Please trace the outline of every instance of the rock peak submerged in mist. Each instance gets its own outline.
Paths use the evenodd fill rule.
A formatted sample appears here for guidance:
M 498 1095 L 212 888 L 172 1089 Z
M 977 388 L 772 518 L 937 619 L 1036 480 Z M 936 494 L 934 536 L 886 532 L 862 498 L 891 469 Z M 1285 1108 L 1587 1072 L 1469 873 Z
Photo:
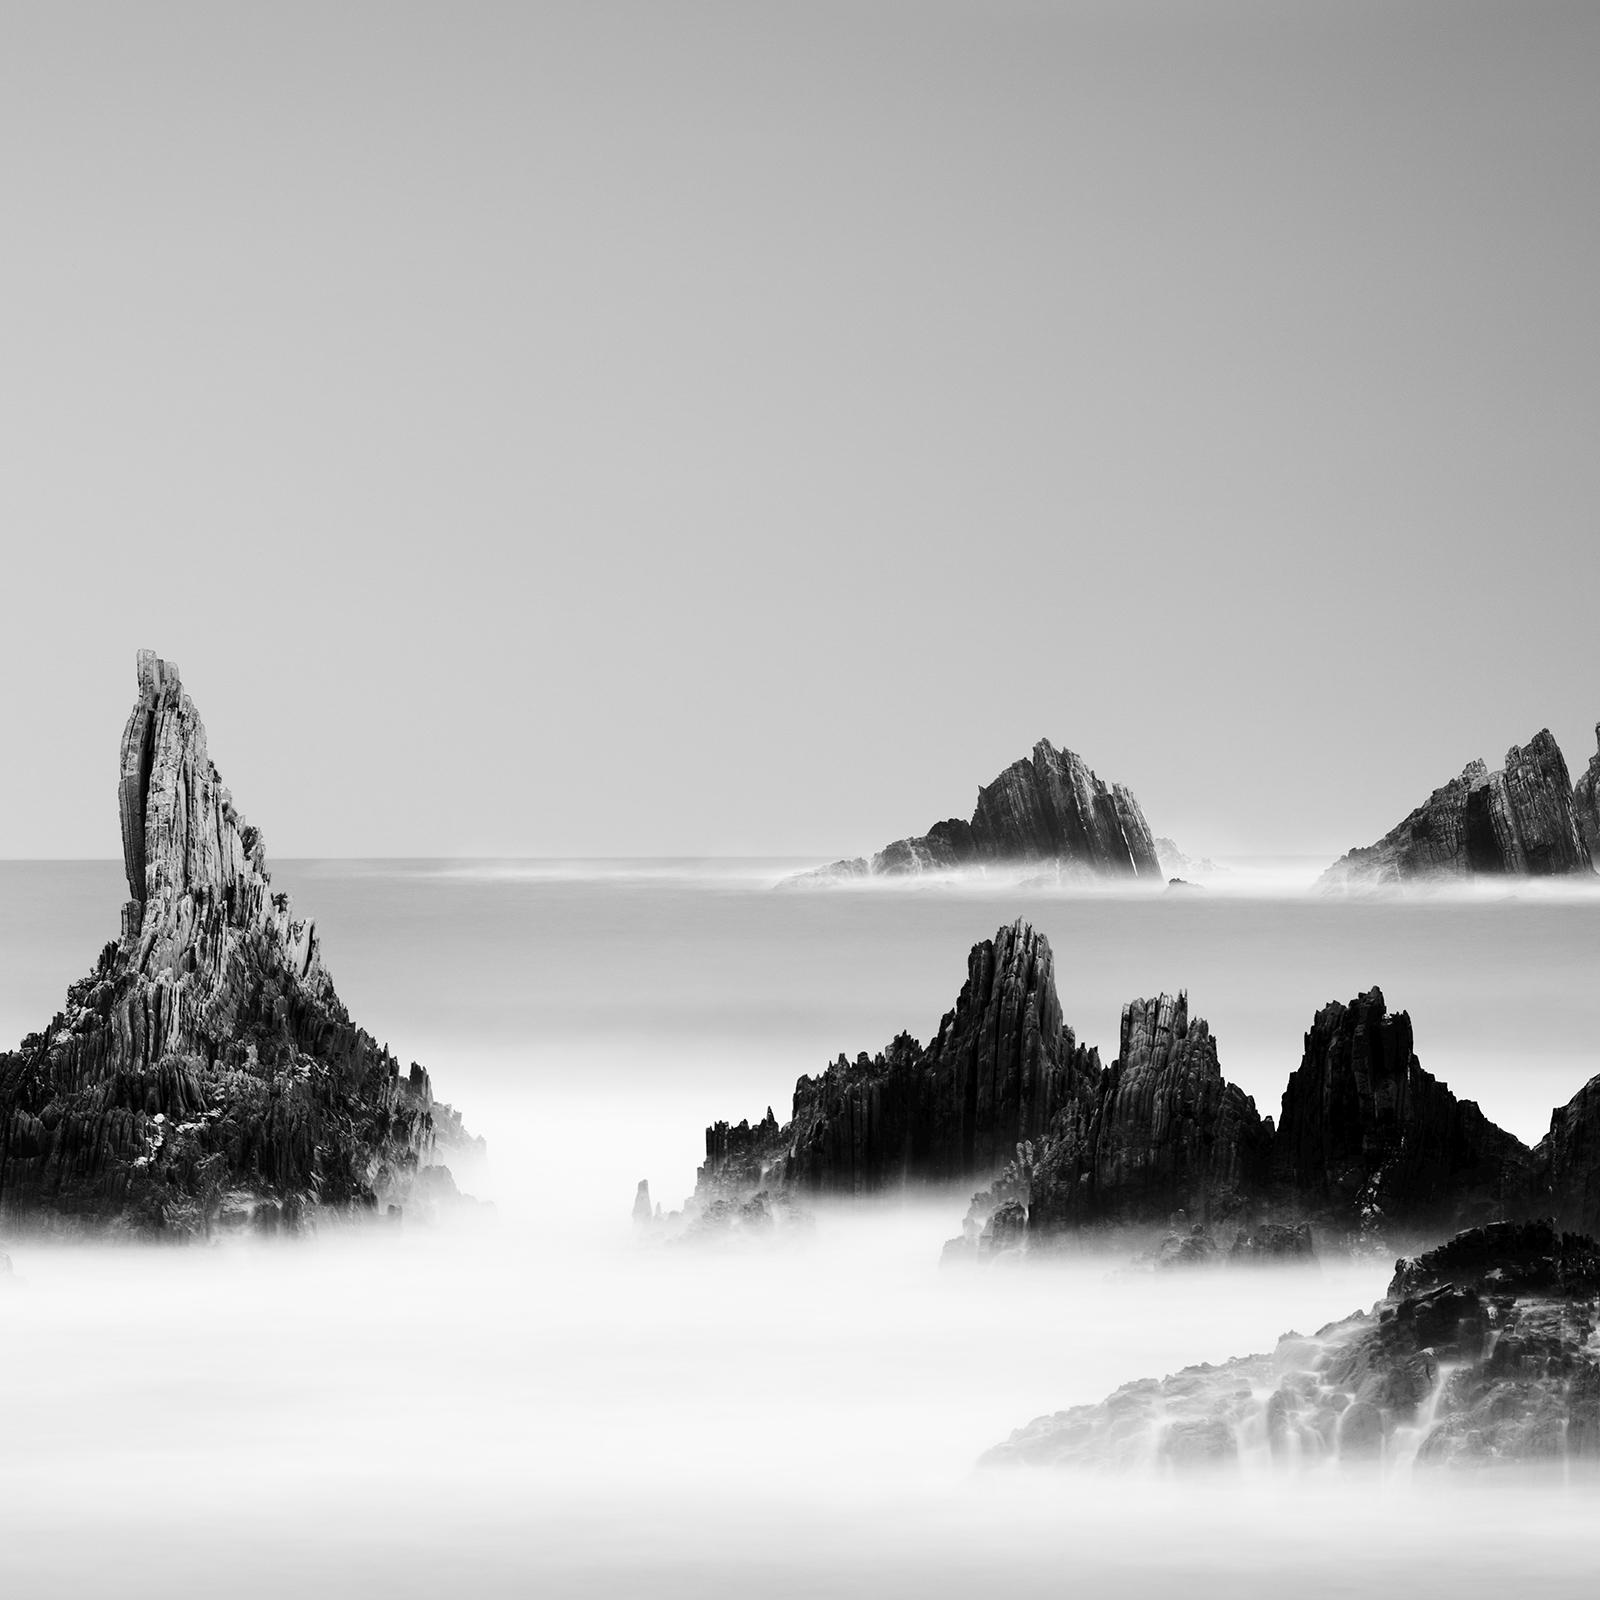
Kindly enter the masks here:
M 1595 809 L 1596 761 L 1574 790 L 1562 752 L 1548 729 L 1543 729 L 1524 746 L 1511 746 L 1501 769 L 1491 772 L 1480 758 L 1472 762 L 1375 844 L 1350 851 L 1324 873 L 1318 883 L 1325 888 L 1345 888 L 1491 876 L 1553 876 L 1593 872 L 1592 847 L 1585 827 L 1592 818 L 1594 835 L 1600 838 L 1600 816 Z
M 1161 879 L 1162 875 L 1154 839 L 1136 799 L 1124 785 L 1104 783 L 1077 754 L 1040 739 L 1030 756 L 1014 763 L 979 791 L 971 820 L 949 819 L 935 824 L 925 835 L 895 840 L 871 858 L 854 858 L 798 876 L 790 882 L 821 882 L 878 876 L 899 876 L 1010 864 L 1027 864 L 1099 876 Z
M 468 1140 L 453 1109 L 434 1100 L 427 1072 L 413 1062 L 408 1070 L 349 1018 L 324 967 L 314 926 L 292 916 L 287 895 L 271 890 L 261 834 L 240 817 L 208 754 L 204 727 L 174 665 L 142 650 L 138 657 L 138 696 L 121 741 L 119 806 L 128 892 L 120 940 L 109 944 L 49 1027 L 0 1060 L 0 1209 L 7 1218 L 43 1226 L 200 1233 L 231 1221 L 298 1222 L 320 1211 L 351 1212 L 437 1200 L 455 1193 L 443 1156 L 481 1159 L 481 1141 Z
M 1135 999 L 1123 1007 L 1118 1056 L 1107 1068 L 1062 1019 L 1049 941 L 1020 919 L 971 949 L 962 992 L 927 1047 L 903 1033 L 875 1056 L 840 1057 L 821 1075 L 798 1080 L 790 1119 L 709 1126 L 696 1196 L 703 1205 L 758 1196 L 862 1196 L 906 1187 L 973 1180 L 990 1184 L 973 1198 L 964 1240 L 951 1241 L 951 1255 L 993 1253 L 998 1231 L 1009 1248 L 1036 1248 L 1088 1230 L 1160 1229 L 1178 1218 L 1197 1234 L 1182 1259 L 1219 1253 L 1206 1229 L 1230 1224 L 1251 1257 L 1267 1235 L 1300 1238 L 1305 1223 L 1354 1239 L 1439 1237 L 1453 1229 L 1549 1208 L 1572 1226 L 1600 1226 L 1600 1077 L 1553 1116 L 1550 1136 L 1533 1152 L 1423 1070 L 1414 1052 L 1410 1017 L 1390 1012 L 1379 989 L 1318 1009 L 1285 1089 L 1277 1126 L 1223 1073 L 1217 1040 L 1183 995 Z

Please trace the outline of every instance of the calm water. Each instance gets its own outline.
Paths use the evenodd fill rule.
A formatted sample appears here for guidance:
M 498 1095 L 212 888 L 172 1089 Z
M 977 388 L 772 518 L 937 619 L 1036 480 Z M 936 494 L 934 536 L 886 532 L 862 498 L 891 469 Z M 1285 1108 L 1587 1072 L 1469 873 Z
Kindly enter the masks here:
M 257 1249 L 112 1252 L 11 1247 L 17 1281 L 0 1298 L 0 1565 L 21 1592 L 464 1594 L 1055 1594 L 1086 1581 L 1127 1593 L 1284 1594 L 1590 1592 L 1600 1539 L 1591 1490 L 1348 1482 L 1098 1485 L 973 1473 L 976 1454 L 1036 1414 L 1100 1396 L 1126 1379 L 1262 1347 L 1372 1301 L 1388 1276 L 1383 1262 L 1268 1278 L 1132 1279 L 1089 1261 L 1048 1270 L 941 1275 L 936 1252 L 960 1220 L 962 1197 L 821 1218 L 814 1241 L 784 1254 L 640 1251 L 626 1221 L 638 1177 L 671 1206 L 690 1190 L 707 1120 L 785 1110 L 795 1076 L 908 1029 L 927 1039 L 961 984 L 969 945 L 1020 913 L 1051 935 L 1067 1018 L 1110 1059 L 1123 999 L 1182 986 L 1218 1034 L 1224 1068 L 1272 1113 L 1314 1008 L 1376 983 L 1413 1016 L 1422 1063 L 1525 1139 L 1600 1065 L 1600 897 L 1531 894 L 1415 902 L 1327 902 L 1287 893 L 1078 897 L 979 887 L 775 894 L 781 863 L 483 864 L 286 863 L 275 877 L 321 925 L 327 961 L 354 1015 L 433 1077 L 492 1143 L 498 1209 L 476 1226 Z M 8 1041 L 43 1023 L 116 925 L 122 889 L 114 863 L 0 864 L 0 1032 Z

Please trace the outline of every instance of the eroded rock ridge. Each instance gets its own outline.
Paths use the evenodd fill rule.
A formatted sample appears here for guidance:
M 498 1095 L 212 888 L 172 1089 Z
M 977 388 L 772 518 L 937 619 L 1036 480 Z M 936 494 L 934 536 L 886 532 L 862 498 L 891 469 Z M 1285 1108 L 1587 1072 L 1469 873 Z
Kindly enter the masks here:
M 355 1212 L 430 1200 L 455 1190 L 446 1162 L 481 1160 L 481 1143 L 465 1136 L 458 1113 L 433 1098 L 428 1074 L 414 1062 L 407 1068 L 349 1018 L 324 967 L 314 924 L 294 918 L 286 895 L 272 890 L 260 831 L 244 822 L 209 757 L 204 727 L 174 665 L 140 651 L 137 696 L 121 745 L 119 805 L 128 893 L 120 939 L 109 943 L 49 1026 L 0 1059 L 0 1209 L 9 1220 L 46 1226 L 202 1233 L 231 1220 L 295 1224 L 321 1211 Z
M 1041 739 L 1028 758 L 1017 761 L 980 790 L 971 820 L 951 819 L 936 824 L 924 835 L 893 841 L 872 857 L 842 861 L 800 877 L 815 880 L 904 875 L 1006 863 L 1034 863 L 1107 876 L 1160 879 L 1162 875 L 1154 840 L 1137 800 L 1125 785 L 1104 783 L 1078 755 Z
M 1576 797 L 1563 754 L 1547 728 L 1521 747 L 1512 746 L 1501 769 L 1491 772 L 1482 760 L 1474 760 L 1374 845 L 1353 850 L 1329 868 L 1318 882 L 1329 888 L 1393 885 L 1428 879 L 1462 879 L 1499 875 L 1548 876 L 1593 872 L 1591 850 L 1581 826 L 1585 803 L 1581 791 Z

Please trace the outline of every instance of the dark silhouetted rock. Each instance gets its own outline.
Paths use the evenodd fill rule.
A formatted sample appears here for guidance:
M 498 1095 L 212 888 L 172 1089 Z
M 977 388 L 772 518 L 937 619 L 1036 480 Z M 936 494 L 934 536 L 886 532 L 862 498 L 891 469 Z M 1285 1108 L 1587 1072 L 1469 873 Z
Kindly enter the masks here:
M 1502 770 L 1491 772 L 1477 759 L 1376 844 L 1351 851 L 1322 875 L 1321 886 L 1335 888 L 1490 875 L 1548 876 L 1593 871 L 1591 854 L 1580 831 L 1579 812 L 1565 760 L 1549 730 L 1542 730 L 1524 747 L 1511 747 Z
M 1214 1039 L 1203 1019 L 1190 1019 L 1186 995 L 1130 1002 L 1123 1010 L 1119 1056 L 1095 1083 L 1080 1079 L 1079 1092 L 1055 1115 L 1046 1134 L 1002 1173 L 998 1189 L 1026 1194 L 1030 1232 L 1035 1238 L 1099 1224 L 1154 1225 L 1179 1212 L 1203 1222 L 1235 1216 L 1260 1193 L 1267 1179 L 1271 1130 L 1259 1117 L 1252 1100 L 1222 1076 Z
M 966 984 L 926 1048 L 904 1033 L 876 1057 L 841 1058 L 820 1077 L 798 1080 L 790 1122 L 780 1129 L 771 1114 L 754 1128 L 719 1123 L 707 1130 L 707 1150 L 697 1192 L 743 1192 L 774 1184 L 813 1194 L 860 1195 L 905 1183 L 939 1183 L 989 1175 L 1001 1168 L 1020 1142 L 1042 1133 L 1060 1107 L 1100 1074 L 1097 1053 L 1081 1049 L 1062 1020 L 1048 941 L 1020 920 L 971 949 Z
M 1272 1263 L 1314 1260 L 1316 1255 L 1312 1230 L 1308 1223 L 1301 1222 L 1296 1224 L 1262 1223 L 1239 1232 L 1229 1250 L 1230 1261 L 1236 1263 Z
M 1411 1021 L 1405 1011 L 1390 1015 L 1376 987 L 1348 1004 L 1331 1003 L 1319 1010 L 1305 1039 L 1302 1063 L 1288 1080 L 1273 1146 L 1273 1172 L 1297 1206 L 1350 1227 L 1380 1229 L 1387 1225 L 1443 1233 L 1463 1224 L 1500 1217 L 1527 1205 L 1532 1194 L 1532 1161 L 1526 1146 L 1487 1120 L 1474 1102 L 1460 1100 L 1421 1067 L 1414 1053 Z
M 1594 1077 L 1564 1106 L 1553 1111 L 1550 1130 L 1532 1154 L 1539 1188 L 1563 1226 L 1600 1235 L 1600 1076 Z
M 1593 1240 L 1559 1233 L 1548 1223 L 1504 1224 L 1472 1231 L 1415 1260 L 1401 1260 L 1386 1300 L 1309 1338 L 1286 1334 L 1273 1353 L 1185 1369 L 1164 1379 L 1130 1383 L 1103 1402 L 1036 1419 L 983 1458 L 990 1465 L 1050 1465 L 1093 1470 L 1237 1468 L 1246 1460 L 1291 1469 L 1331 1461 L 1362 1469 L 1524 1463 L 1565 1465 L 1600 1461 L 1600 1344 L 1596 1338 L 1595 1294 L 1600 1291 L 1600 1254 Z
M 1159 879 L 1162 875 L 1155 844 L 1137 800 L 1125 786 L 1104 784 L 1079 756 L 1040 740 L 1028 759 L 1019 760 L 980 790 L 971 822 L 951 819 L 935 824 L 926 835 L 894 841 L 874 855 L 864 874 L 900 876 L 1003 863 L 1049 863 L 1098 875 Z M 814 882 L 863 877 L 861 857 L 799 875 L 789 882 Z
M 138 656 L 139 695 L 122 739 L 119 803 L 128 889 L 121 939 L 108 945 L 48 1028 L 0 1059 L 0 1208 L 6 1217 L 44 1226 L 197 1233 L 234 1220 L 294 1228 L 318 1212 L 402 1209 L 421 1171 L 448 1158 L 481 1155 L 452 1108 L 434 1101 L 427 1073 L 414 1063 L 408 1069 L 350 1020 L 324 967 L 314 927 L 293 917 L 286 896 L 271 889 L 260 832 L 240 818 L 207 753 L 205 731 L 174 666 L 145 651 Z
M 1578 779 L 1573 790 L 1573 809 L 1579 833 L 1592 861 L 1600 869 L 1600 752 L 1591 756 L 1586 770 Z M 1596 724 L 1597 745 L 1600 745 L 1600 724 Z

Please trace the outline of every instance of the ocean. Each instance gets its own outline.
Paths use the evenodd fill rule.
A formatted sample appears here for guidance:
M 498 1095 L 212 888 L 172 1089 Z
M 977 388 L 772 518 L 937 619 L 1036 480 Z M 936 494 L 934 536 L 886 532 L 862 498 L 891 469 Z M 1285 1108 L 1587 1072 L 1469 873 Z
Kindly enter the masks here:
M 908 1031 L 927 1040 L 961 987 L 969 946 L 1021 915 L 1050 935 L 1066 1019 L 1110 1061 L 1124 1000 L 1182 988 L 1217 1036 L 1223 1069 L 1273 1115 L 1315 1009 L 1375 985 L 1412 1016 L 1421 1064 L 1528 1142 L 1600 1064 L 1600 895 L 1507 885 L 1492 893 L 1332 900 L 1305 893 L 1302 867 L 1236 875 L 1207 891 L 1089 892 L 983 882 L 776 890 L 788 861 L 284 862 L 273 876 L 320 929 L 327 966 L 354 1017 L 432 1080 L 489 1141 L 494 1206 L 433 1229 L 331 1230 L 310 1241 L 177 1248 L 5 1245 L 15 1270 L 0 1286 L 0 1564 L 8 1593 L 457 1595 L 1056 1595 L 1086 1584 L 1124 1594 L 1591 1593 L 1600 1547 L 1594 1485 L 1327 1474 L 1287 1478 L 1249 1464 L 1223 1482 L 978 1471 L 978 1454 L 1036 1415 L 1099 1398 L 1125 1381 L 1260 1349 L 1372 1303 L 1393 1261 L 1335 1259 L 1279 1273 L 1146 1275 L 1094 1256 L 983 1271 L 940 1271 L 940 1243 L 958 1232 L 966 1195 L 921 1193 L 819 1212 L 814 1230 L 781 1247 L 665 1248 L 636 1240 L 628 1216 L 639 1178 L 669 1210 L 691 1191 L 708 1121 L 786 1113 L 795 1078 Z M 118 925 L 119 863 L 0 863 L 0 1038 L 42 1027 Z

